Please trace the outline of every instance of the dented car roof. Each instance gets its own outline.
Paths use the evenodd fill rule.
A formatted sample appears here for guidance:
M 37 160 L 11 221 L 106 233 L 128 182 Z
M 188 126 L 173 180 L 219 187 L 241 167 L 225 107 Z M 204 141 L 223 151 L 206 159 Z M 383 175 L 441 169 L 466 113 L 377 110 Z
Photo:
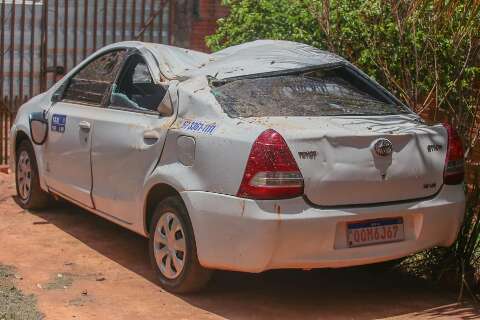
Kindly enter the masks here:
M 116 43 L 105 48 L 110 49 L 117 47 L 135 47 L 148 49 L 157 59 L 161 73 L 168 79 L 183 79 L 201 76 L 210 76 L 218 79 L 222 79 L 247 75 L 303 68 L 347 61 L 332 53 L 315 48 L 311 46 L 295 42 L 276 40 L 258 40 L 239 45 L 233 46 L 211 54 L 204 53 L 193 50 L 160 44 L 139 42 L 133 41 Z

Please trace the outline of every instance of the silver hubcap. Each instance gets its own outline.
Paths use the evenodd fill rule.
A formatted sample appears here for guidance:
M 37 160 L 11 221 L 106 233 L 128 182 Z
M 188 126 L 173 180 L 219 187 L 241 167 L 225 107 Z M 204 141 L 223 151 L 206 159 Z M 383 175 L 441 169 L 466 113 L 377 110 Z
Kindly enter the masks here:
M 186 256 L 186 242 L 183 228 L 178 218 L 172 212 L 167 212 L 160 218 L 155 230 L 154 241 L 154 253 L 157 265 L 164 276 L 169 279 L 175 279 L 180 275 L 184 267 Z
M 24 200 L 28 199 L 30 195 L 31 189 L 32 171 L 31 166 L 31 162 L 28 154 L 24 149 L 19 156 L 17 167 L 17 181 L 19 196 Z

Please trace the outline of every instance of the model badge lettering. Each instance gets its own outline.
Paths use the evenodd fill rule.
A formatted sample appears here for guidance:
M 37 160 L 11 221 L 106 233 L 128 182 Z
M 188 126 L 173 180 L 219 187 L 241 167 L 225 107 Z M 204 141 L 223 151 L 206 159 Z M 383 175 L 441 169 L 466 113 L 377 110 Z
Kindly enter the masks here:
M 207 134 L 213 134 L 216 129 L 217 128 L 216 123 L 209 123 L 209 124 L 199 121 L 184 120 L 181 126 L 182 129 L 194 132 L 197 132 Z
M 57 114 L 53 114 L 52 117 L 51 129 L 52 131 L 57 132 L 64 133 L 65 131 L 66 120 L 66 116 L 65 115 Z
M 436 144 L 431 144 L 427 146 L 427 151 L 429 152 L 440 151 L 442 149 L 442 145 Z
M 317 151 L 305 151 L 303 152 L 298 152 L 300 159 L 304 159 L 315 160 L 317 155 Z

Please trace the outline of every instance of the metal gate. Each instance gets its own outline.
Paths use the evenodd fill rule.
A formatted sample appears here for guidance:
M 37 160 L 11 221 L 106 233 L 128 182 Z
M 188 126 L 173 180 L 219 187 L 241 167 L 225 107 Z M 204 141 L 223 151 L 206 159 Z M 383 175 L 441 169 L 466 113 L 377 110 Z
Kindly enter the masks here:
M 172 43 L 173 0 L 0 0 L 0 165 L 6 163 L 8 158 L 8 133 L 12 119 L 19 106 L 31 97 L 45 91 L 56 81 L 59 76 L 73 67 L 97 49 L 111 43 L 127 40 L 137 40 L 160 43 Z

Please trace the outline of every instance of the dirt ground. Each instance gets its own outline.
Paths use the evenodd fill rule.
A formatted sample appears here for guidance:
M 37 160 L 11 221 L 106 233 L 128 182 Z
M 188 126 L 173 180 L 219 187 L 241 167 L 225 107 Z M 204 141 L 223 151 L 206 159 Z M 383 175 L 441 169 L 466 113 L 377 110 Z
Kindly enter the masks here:
M 456 303 L 456 294 L 433 286 L 421 280 L 411 278 L 395 272 L 380 272 L 367 268 L 358 268 L 337 270 L 293 271 L 274 271 L 257 275 L 226 272 L 218 272 L 209 288 L 200 294 L 187 296 L 177 296 L 164 292 L 155 282 L 148 260 L 146 239 L 102 219 L 72 205 L 65 204 L 43 212 L 25 212 L 14 201 L 14 183 L 12 175 L 0 174 L 0 265 L 7 265 L 15 269 L 14 284 L 26 294 L 36 296 L 39 311 L 48 319 L 290 319 L 475 319 L 480 317 L 470 305 Z

